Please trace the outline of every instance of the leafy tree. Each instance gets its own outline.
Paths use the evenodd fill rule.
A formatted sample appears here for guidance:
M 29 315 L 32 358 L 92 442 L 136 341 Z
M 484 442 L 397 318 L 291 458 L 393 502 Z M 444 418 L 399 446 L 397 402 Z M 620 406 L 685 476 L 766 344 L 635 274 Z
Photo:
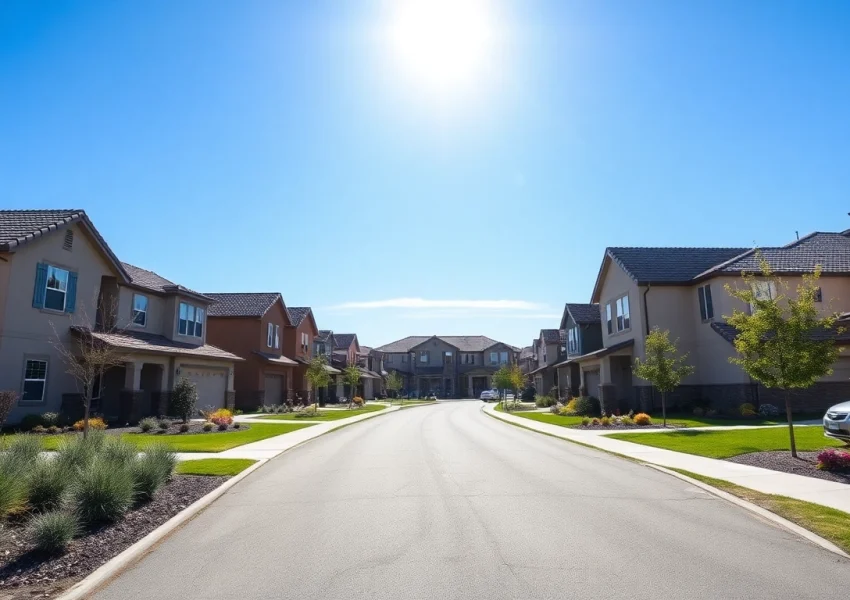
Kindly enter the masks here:
M 387 389 L 391 394 L 395 393 L 396 397 L 398 395 L 398 391 L 402 388 L 403 384 L 403 380 L 401 375 L 396 371 L 391 371 L 389 375 L 387 376 L 385 385 Z
M 351 409 L 354 397 L 361 378 L 361 373 L 359 369 L 356 365 L 347 366 L 343 371 L 343 379 L 346 384 L 350 386 L 350 395 L 348 408 Z
M 194 413 L 198 395 L 196 385 L 183 376 L 175 384 L 172 394 L 172 406 L 176 416 L 180 417 L 183 423 L 187 423 Z
M 515 363 L 509 366 L 510 381 L 510 385 L 514 393 L 514 402 L 516 403 L 519 397 L 520 391 L 524 386 L 526 381 L 526 377 L 519 365 Z
M 310 392 L 317 396 L 317 391 L 322 388 L 326 388 L 330 384 L 331 380 L 330 374 L 327 370 L 327 360 L 325 356 L 321 354 L 312 358 L 306 373 L 306 377 L 311 387 Z
M 666 427 L 666 400 L 667 394 L 675 389 L 680 383 L 683 378 L 694 372 L 694 367 L 686 364 L 687 354 L 678 356 L 676 341 L 669 340 L 669 330 L 661 330 L 656 327 L 645 337 L 645 360 L 636 357 L 633 372 L 636 376 L 649 382 L 661 392 L 662 406 L 663 426 Z
M 492 375 L 492 380 L 493 386 L 501 392 L 507 389 L 511 389 L 513 385 L 512 375 L 509 365 L 503 365 Z M 504 402 L 504 406 L 507 410 L 507 402 Z
M 791 455 L 797 457 L 791 406 L 791 389 L 809 388 L 818 379 L 832 372 L 832 366 L 838 358 L 840 350 L 832 338 L 814 335 L 825 331 L 842 332 L 836 325 L 837 316 L 833 315 L 821 317 L 815 304 L 821 267 L 817 265 L 813 273 L 805 275 L 796 289 L 796 299 L 787 295 L 789 284 L 773 273 L 768 262 L 759 254 L 761 279 L 747 273 L 742 274 L 745 287 L 733 287 L 727 284 L 726 289 L 729 294 L 752 307 L 751 314 L 735 309 L 731 317 L 723 317 L 738 331 L 734 343 L 739 356 L 730 358 L 730 362 L 741 366 L 748 375 L 768 388 L 778 388 L 784 392 L 786 413 L 789 431 Z

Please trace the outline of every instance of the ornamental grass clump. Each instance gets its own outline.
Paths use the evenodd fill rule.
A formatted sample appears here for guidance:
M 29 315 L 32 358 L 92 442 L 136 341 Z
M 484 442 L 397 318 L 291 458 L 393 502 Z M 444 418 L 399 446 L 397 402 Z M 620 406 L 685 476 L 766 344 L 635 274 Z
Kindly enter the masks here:
M 57 460 L 41 456 L 34 463 L 26 478 L 26 494 L 29 506 L 40 513 L 60 508 L 67 495 L 71 480 L 70 472 Z
M 92 430 L 87 438 L 80 436 L 72 436 L 61 439 L 55 460 L 61 464 L 63 469 L 70 471 L 76 471 L 90 464 L 103 446 L 104 446 L 106 435 L 103 431 Z
M 73 512 L 57 511 L 52 511 L 35 516 L 29 523 L 29 535 L 38 550 L 48 553 L 57 553 L 65 550 L 71 541 L 80 532 L 79 519 Z
M 157 427 L 158 423 L 156 419 L 152 417 L 147 417 L 140 420 L 138 424 L 139 429 L 144 433 L 148 433 Z
M 135 497 L 134 480 L 132 472 L 132 465 L 120 465 L 96 456 L 90 463 L 79 470 L 72 488 L 71 495 L 72 506 L 85 523 L 113 522 L 122 517 L 131 506 Z
M 107 423 L 101 418 L 99 417 L 89 418 L 89 430 L 97 430 L 101 431 L 107 429 Z M 81 419 L 73 424 L 73 428 L 75 431 L 82 432 L 84 429 L 85 421 Z
M 648 414 L 644 413 L 637 413 L 633 418 L 634 423 L 639 426 L 647 426 L 652 424 L 652 419 Z
M 99 451 L 99 457 L 119 467 L 126 467 L 131 465 L 136 460 L 137 450 L 134 445 L 116 436 L 109 436 L 104 442 Z
M 149 500 L 172 476 L 177 463 L 177 455 L 165 444 L 152 444 L 145 447 L 142 455 L 136 459 L 132 466 L 133 483 L 136 496 L 139 500 Z

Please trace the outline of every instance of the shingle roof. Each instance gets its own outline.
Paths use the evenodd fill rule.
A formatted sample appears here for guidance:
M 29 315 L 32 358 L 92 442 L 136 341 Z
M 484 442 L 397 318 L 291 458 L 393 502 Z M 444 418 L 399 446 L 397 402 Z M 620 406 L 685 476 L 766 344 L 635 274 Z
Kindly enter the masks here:
M 82 221 L 94 237 L 96 242 L 114 265 L 122 277 L 126 278 L 127 274 L 121 263 L 85 213 L 82 209 L 38 209 L 34 210 L 0 210 L 0 251 L 8 251 L 55 231 L 67 224 Z
M 837 274 L 850 273 L 850 238 L 844 233 L 815 232 L 782 247 L 770 247 L 758 249 L 776 273 L 807 273 L 813 271 L 816 265 L 820 265 L 824 273 Z M 759 273 L 760 267 L 756 250 L 752 249 L 745 254 L 709 270 L 706 274 L 711 272 L 738 273 L 745 271 Z
M 95 332 L 83 327 L 71 327 L 72 331 L 79 335 L 90 335 L 113 347 L 120 348 L 129 352 L 137 352 L 173 355 L 183 355 L 232 361 L 241 361 L 244 360 L 236 355 L 211 345 L 194 346 L 190 344 L 178 342 L 161 335 L 132 331 L 126 331 L 119 333 Z
M 605 252 L 614 260 L 640 285 L 650 284 L 681 283 L 688 282 L 712 267 L 729 260 L 750 250 L 749 248 L 695 248 L 673 247 L 611 247 Z
M 204 294 L 216 302 L 208 308 L 208 316 L 213 317 L 262 317 L 267 311 L 282 296 L 276 292 L 268 293 L 210 293 Z
M 401 353 L 408 352 L 413 348 L 434 337 L 456 347 L 460 352 L 480 352 L 501 342 L 499 342 L 488 337 L 484 336 L 410 336 L 390 343 L 377 348 L 378 351 L 386 353 Z
M 367 346 L 360 346 L 360 354 L 363 355 L 368 355 L 372 350 L 372 348 Z
M 531 358 L 534 356 L 534 351 L 532 347 L 528 346 L 523 348 L 522 349 L 520 353 L 520 360 Z
M 838 329 L 829 330 L 823 329 L 813 332 L 812 339 L 817 340 L 821 340 L 832 339 L 841 344 L 846 344 L 850 343 L 850 331 Z M 732 344 L 737 336 L 737 329 L 733 326 L 724 322 L 711 322 L 712 329 Z M 844 323 L 839 323 L 839 327 L 844 327 Z
M 311 307 L 288 307 L 287 310 L 288 311 L 290 320 L 295 327 L 299 326 L 304 319 L 311 311 Z
M 409 352 L 414 347 L 430 339 L 433 336 L 409 336 L 404 338 L 379 347 L 377 349 L 382 352 L 391 353 L 398 353 Z
M 349 334 L 344 333 L 340 334 L 334 334 L 334 347 L 337 349 L 348 349 L 356 337 L 356 334 Z
M 315 339 L 320 342 L 327 342 L 329 337 L 334 333 L 330 330 L 319 330 L 318 335 Z
M 540 334 L 543 339 L 545 343 L 559 343 L 561 340 L 560 333 L 558 329 L 542 329 Z
M 159 293 L 183 293 L 203 298 L 209 300 L 209 297 L 178 284 L 172 282 L 151 271 L 137 267 L 128 263 L 121 263 L 127 273 L 132 284 L 138 287 Z
M 598 304 L 568 303 L 567 302 L 566 307 L 573 319 L 578 324 L 592 324 L 601 322 L 601 316 L 600 309 Z

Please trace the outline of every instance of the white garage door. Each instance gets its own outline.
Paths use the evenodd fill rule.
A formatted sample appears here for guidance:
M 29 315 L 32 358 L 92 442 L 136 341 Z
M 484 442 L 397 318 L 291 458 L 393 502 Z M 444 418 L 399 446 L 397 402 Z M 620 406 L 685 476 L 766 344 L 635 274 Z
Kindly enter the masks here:
M 282 394 L 284 377 L 280 375 L 265 375 L 265 404 L 273 405 L 277 405 L 283 402 Z
M 185 368 L 185 376 L 196 385 L 198 394 L 197 406 L 202 409 L 209 407 L 220 408 L 225 406 L 225 398 L 227 387 L 227 371 L 221 370 L 198 368 Z
M 599 393 L 600 375 L 599 371 L 588 371 L 584 373 L 585 383 L 588 395 L 599 398 Z

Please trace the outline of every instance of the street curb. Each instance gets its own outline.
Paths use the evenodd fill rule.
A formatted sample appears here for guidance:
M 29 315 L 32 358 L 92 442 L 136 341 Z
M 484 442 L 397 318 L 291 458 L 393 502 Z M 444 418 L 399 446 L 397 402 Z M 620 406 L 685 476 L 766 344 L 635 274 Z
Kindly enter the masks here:
M 754 513 L 767 520 L 796 534 L 814 544 L 843 558 L 850 559 L 850 556 L 833 543 L 810 531 L 764 508 L 700 481 L 664 467 L 648 463 L 642 463 L 646 466 L 667 474 L 689 483 L 737 506 Z
M 103 586 L 110 580 L 143 557 L 156 545 L 167 537 L 177 529 L 201 512 L 231 488 L 266 463 L 269 459 L 261 459 L 257 462 L 198 500 L 91 573 L 56 599 L 59 600 L 80 600 L 88 597 Z

